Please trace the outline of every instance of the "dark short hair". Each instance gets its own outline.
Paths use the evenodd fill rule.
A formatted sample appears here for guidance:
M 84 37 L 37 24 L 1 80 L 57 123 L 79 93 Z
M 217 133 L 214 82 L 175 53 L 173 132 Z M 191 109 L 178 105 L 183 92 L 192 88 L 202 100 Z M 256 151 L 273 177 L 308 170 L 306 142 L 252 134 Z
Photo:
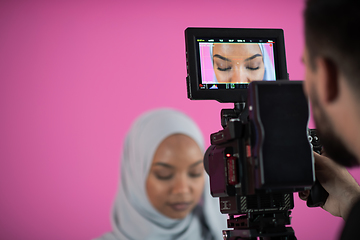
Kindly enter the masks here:
M 304 12 L 305 26 L 305 40 L 309 55 L 311 67 L 315 68 L 314 59 L 318 56 L 326 57 L 334 62 L 343 73 L 352 88 L 355 88 L 357 93 L 360 94 L 360 0 L 307 0 L 306 4 L 306 8 Z

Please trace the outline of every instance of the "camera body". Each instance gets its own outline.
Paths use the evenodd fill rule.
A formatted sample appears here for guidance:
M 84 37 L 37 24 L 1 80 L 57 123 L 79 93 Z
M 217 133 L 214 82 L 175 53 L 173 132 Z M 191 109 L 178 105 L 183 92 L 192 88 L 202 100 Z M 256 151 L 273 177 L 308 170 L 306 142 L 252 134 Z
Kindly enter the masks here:
M 293 192 L 311 189 L 315 180 L 314 161 L 308 128 L 309 114 L 308 102 L 303 92 L 302 81 L 288 81 L 283 33 L 282 29 L 246 29 L 186 28 L 185 33 L 186 42 L 188 98 L 195 100 L 213 99 L 222 102 L 234 102 L 234 109 L 222 109 L 221 114 L 221 122 L 223 129 L 211 135 L 211 145 L 207 150 L 204 157 L 204 166 L 210 178 L 211 195 L 220 199 L 220 211 L 224 214 L 229 214 L 228 227 L 235 230 L 224 230 L 224 239 L 272 239 L 296 239 L 293 230 L 289 227 L 291 210 L 294 206 L 293 201 Z M 239 72 L 247 76 L 235 78 Z
M 242 112 L 243 118 L 237 116 L 236 111 L 222 110 L 222 116 L 230 117 L 224 129 L 211 135 L 211 145 L 207 150 L 204 157 L 205 168 L 210 178 L 211 195 L 220 198 L 220 211 L 225 214 L 242 214 L 252 212 L 281 212 L 293 209 L 292 192 L 309 190 L 315 181 L 312 148 L 308 138 L 316 138 L 309 135 L 311 130 L 307 131 L 308 113 L 308 104 L 303 94 L 301 82 L 254 82 L 249 85 L 248 101 L 247 111 Z M 281 94 L 285 91 L 289 94 Z

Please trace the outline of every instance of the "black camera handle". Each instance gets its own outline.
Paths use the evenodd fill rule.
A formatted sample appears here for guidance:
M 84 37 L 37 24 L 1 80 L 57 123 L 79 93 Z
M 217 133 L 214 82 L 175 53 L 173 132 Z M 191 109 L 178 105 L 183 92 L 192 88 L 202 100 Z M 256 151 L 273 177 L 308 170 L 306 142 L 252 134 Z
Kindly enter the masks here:
M 307 202 L 307 206 L 310 207 L 322 207 L 325 203 L 329 195 L 329 194 L 323 187 L 318 180 L 317 178 L 316 180 L 310 191 L 310 195 L 308 197 Z
M 307 206 L 310 207 L 322 207 L 325 203 L 329 195 L 329 194 L 323 187 L 318 180 L 317 178 L 316 180 L 310 191 L 310 193 L 307 200 Z M 316 129 L 309 129 L 309 139 L 312 146 L 313 147 L 313 151 L 321 155 L 322 149 L 322 145 L 320 139 L 318 138 L 317 131 Z

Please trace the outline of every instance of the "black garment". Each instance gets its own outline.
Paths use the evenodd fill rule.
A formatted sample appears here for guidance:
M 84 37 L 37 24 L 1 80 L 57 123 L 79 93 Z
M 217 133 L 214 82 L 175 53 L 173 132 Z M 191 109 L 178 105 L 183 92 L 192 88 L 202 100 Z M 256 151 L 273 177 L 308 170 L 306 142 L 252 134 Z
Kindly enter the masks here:
M 360 201 L 358 201 L 351 210 L 351 211 L 346 222 L 340 239 L 343 240 L 355 240 L 360 239 Z

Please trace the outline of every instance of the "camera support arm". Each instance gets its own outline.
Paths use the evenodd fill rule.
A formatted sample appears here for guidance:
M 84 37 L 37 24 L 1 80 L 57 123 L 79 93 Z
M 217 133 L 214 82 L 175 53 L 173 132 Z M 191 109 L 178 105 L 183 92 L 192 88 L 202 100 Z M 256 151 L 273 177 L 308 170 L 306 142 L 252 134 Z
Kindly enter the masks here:
M 226 127 L 229 120 L 231 119 L 238 118 L 244 122 L 246 119 L 248 115 L 248 109 L 244 106 L 246 106 L 246 103 L 244 102 L 240 102 L 238 103 L 234 103 L 234 109 L 222 109 L 221 112 L 221 124 L 224 129 Z M 245 119 L 242 119 L 243 118 Z

